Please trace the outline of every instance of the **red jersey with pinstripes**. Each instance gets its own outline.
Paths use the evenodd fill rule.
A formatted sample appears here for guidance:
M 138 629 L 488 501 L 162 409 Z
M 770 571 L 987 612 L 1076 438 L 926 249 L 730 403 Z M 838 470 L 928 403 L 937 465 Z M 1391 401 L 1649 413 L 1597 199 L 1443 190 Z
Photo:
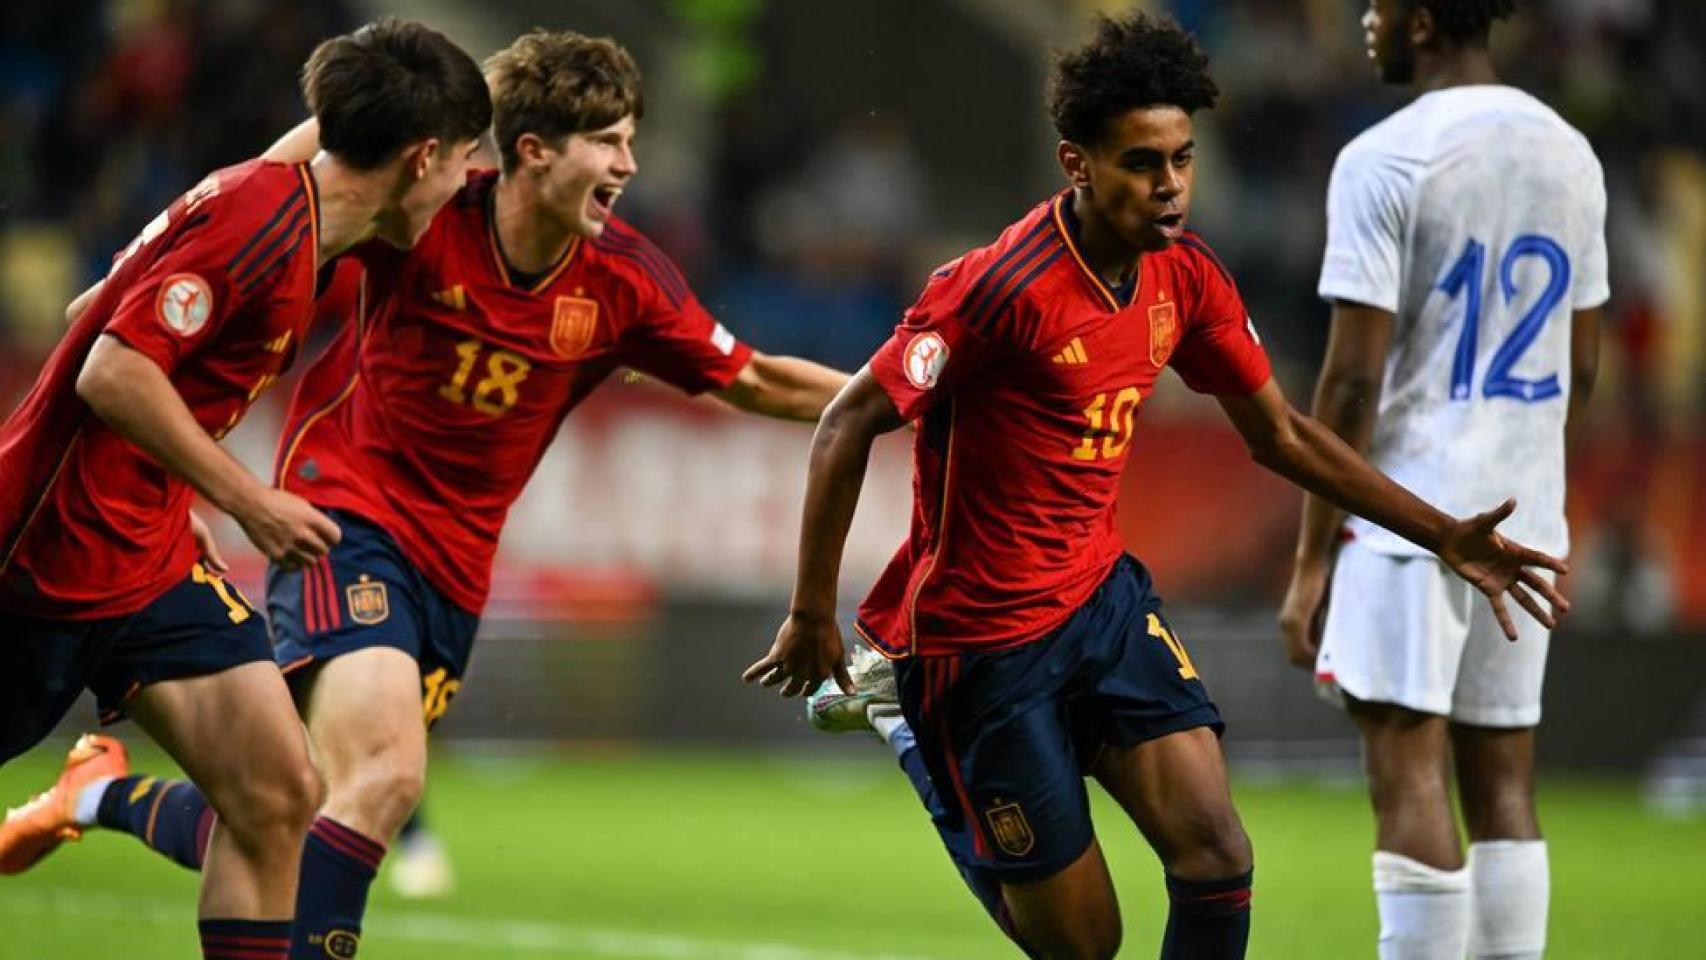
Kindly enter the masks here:
M 318 201 L 309 167 L 256 160 L 215 172 L 157 216 L 116 259 L 99 292 L 54 351 L 29 394 L 0 428 L 0 608 L 34 616 L 81 620 L 123 615 L 140 609 L 185 577 L 198 555 L 188 525 L 193 490 L 107 426 L 77 397 L 74 385 L 88 353 L 101 334 L 112 335 L 160 365 L 198 423 L 217 439 L 234 426 L 257 397 L 289 366 L 313 314 L 318 246 Z
M 491 212 L 496 173 L 476 172 L 407 254 L 372 242 L 355 251 L 367 271 L 356 300 L 363 314 L 307 372 L 292 402 L 278 456 L 277 483 L 322 507 L 351 511 L 386 529 L 412 563 L 457 605 L 477 614 L 485 605 L 496 548 L 505 519 L 567 414 L 618 367 L 632 367 L 693 393 L 730 385 L 752 354 L 704 310 L 670 260 L 633 228 L 613 217 L 597 241 L 576 241 L 550 270 L 538 278 L 513 277 L 498 247 Z
M 1040 639 L 1085 602 L 1123 550 L 1114 515 L 1119 479 L 1131 450 L 1136 413 L 1167 365 L 1199 392 L 1245 396 L 1267 383 L 1269 364 L 1230 277 L 1197 236 L 1189 234 L 1166 250 L 1141 256 L 1135 289 L 1122 301 L 1087 267 L 1075 244 L 1070 191 L 1036 207 L 995 241 L 938 269 L 891 339 L 873 357 L 870 370 L 906 419 L 923 418 L 915 442 L 914 508 L 908 537 L 859 608 L 859 631 L 890 657 L 996 649 Z

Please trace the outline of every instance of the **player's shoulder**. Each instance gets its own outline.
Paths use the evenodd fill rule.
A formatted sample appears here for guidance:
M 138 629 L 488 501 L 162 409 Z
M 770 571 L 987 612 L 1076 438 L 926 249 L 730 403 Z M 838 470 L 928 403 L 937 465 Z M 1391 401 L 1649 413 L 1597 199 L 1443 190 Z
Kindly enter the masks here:
M 240 233 L 271 222 L 277 225 L 290 218 L 304 223 L 316 213 L 316 200 L 312 178 L 302 164 L 291 164 L 261 159 L 255 159 L 213 171 L 180 198 L 186 214 L 203 214 L 214 219 L 217 226 Z
M 1009 313 L 1014 306 L 1028 305 L 1057 282 L 1061 265 L 1066 262 L 1067 246 L 1054 213 L 1057 198 L 1036 205 L 1022 217 L 1008 226 L 991 243 L 972 249 L 933 271 L 919 305 L 936 306 L 954 310 L 972 327 Z
M 1231 272 L 1205 239 L 1195 231 L 1187 230 L 1165 250 L 1156 255 L 1185 279 L 1199 289 L 1212 285 L 1235 286 Z
M 685 278 L 673 260 L 639 229 L 618 217 L 611 216 L 598 236 L 589 242 L 590 255 L 596 258 L 606 281 L 642 294 L 658 293 L 677 308 L 692 296 L 691 290 Z

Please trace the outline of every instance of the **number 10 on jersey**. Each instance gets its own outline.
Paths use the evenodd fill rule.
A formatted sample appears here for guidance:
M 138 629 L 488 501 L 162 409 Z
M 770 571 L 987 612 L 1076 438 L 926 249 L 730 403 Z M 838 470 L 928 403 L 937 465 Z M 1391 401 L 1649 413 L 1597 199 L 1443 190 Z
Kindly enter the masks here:
M 1548 267 L 1548 281 L 1539 296 L 1492 355 L 1482 386 L 1482 395 L 1487 398 L 1505 397 L 1527 403 L 1541 402 L 1562 394 L 1556 372 L 1534 380 L 1515 377 L 1511 371 L 1542 332 L 1545 323 L 1568 289 L 1571 270 L 1568 255 L 1555 240 L 1535 234 L 1517 236 L 1499 261 L 1498 276 L 1504 306 L 1508 306 L 1517 293 L 1514 272 L 1517 263 L 1524 258 L 1537 258 Z M 1480 329 L 1484 314 L 1482 293 L 1488 250 L 1481 242 L 1471 238 L 1438 287 L 1453 300 L 1461 294 L 1466 298 L 1463 324 L 1452 363 L 1450 396 L 1453 401 L 1470 400 Z

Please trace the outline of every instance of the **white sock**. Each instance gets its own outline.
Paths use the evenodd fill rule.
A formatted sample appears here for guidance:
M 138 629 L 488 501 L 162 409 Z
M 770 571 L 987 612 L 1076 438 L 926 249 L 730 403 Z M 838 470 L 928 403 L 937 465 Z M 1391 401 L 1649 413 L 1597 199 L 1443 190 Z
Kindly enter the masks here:
M 116 778 L 104 777 L 91 781 L 85 785 L 79 793 L 74 804 L 73 819 L 81 827 L 96 826 L 100 802 L 107 787 Z
M 1549 900 L 1549 863 L 1547 847 L 1544 840 L 1520 841 L 1506 840 L 1471 843 L 1468 852 L 1468 868 L 1471 875 L 1470 956 L 1479 960 L 1539 960 L 1545 950 Z
M 1379 960 L 1463 960 L 1467 948 L 1469 912 L 1469 869 L 1451 871 L 1435 868 L 1395 853 L 1377 850 L 1373 855 L 1373 879 L 1381 926 L 1378 947 Z
M 879 736 L 887 743 L 892 744 L 895 731 L 905 725 L 905 720 L 898 706 L 886 705 L 868 707 L 867 718 Z

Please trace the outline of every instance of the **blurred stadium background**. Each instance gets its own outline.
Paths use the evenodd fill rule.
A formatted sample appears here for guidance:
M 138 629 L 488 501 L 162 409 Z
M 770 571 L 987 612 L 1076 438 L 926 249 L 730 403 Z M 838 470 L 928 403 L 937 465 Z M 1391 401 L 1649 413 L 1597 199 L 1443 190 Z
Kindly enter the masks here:
M 1004 949 L 958 886 L 882 746 L 816 737 L 792 705 L 741 688 L 736 675 L 769 643 L 790 586 L 807 429 L 739 418 L 642 383 L 614 382 L 571 419 L 512 518 L 470 683 L 440 728 L 430 806 L 463 870 L 462 893 L 438 913 L 376 911 L 366 957 L 407 957 L 451 946 L 471 956 L 870 958 L 996 956 Z M 933 265 L 987 238 L 1059 183 L 1041 97 L 1049 50 L 1081 38 L 1094 11 L 1129 6 L 1088 0 L 395 0 L 61 0 L 0 11 L 0 408 L 10 409 L 63 329 L 63 308 L 150 217 L 207 170 L 252 156 L 303 116 L 294 73 L 315 42 L 382 12 L 427 19 L 482 57 L 533 25 L 612 34 L 634 50 L 648 78 L 638 177 L 620 209 L 678 260 L 711 310 L 752 344 L 853 369 L 869 355 Z M 1542 748 L 1542 812 L 1555 846 L 1554 956 L 1685 956 L 1686 907 L 1706 896 L 1706 286 L 1706 6 L 1692 0 L 1534 0 L 1497 33 L 1496 58 L 1507 79 L 1539 94 L 1589 135 L 1607 168 L 1614 295 L 1591 424 L 1571 466 L 1576 612 L 1553 646 Z M 1146 410 L 1120 510 L 1131 547 L 1153 567 L 1173 617 L 1232 725 L 1226 743 L 1263 867 L 1254 956 L 1367 956 L 1374 931 L 1366 878 L 1370 836 L 1350 729 L 1282 659 L 1272 618 L 1287 571 L 1299 497 L 1249 461 L 1217 409 L 1170 379 Z M 1197 118 L 1200 158 L 1193 222 L 1231 265 L 1294 403 L 1307 404 L 1328 315 L 1314 296 L 1327 176 L 1338 147 L 1403 101 L 1374 82 L 1362 52 L 1356 0 L 1149 0 L 1199 32 L 1224 92 L 1220 108 Z M 0 889 L 1 944 L 0 957 L 95 956 L 117 943 L 132 957 L 186 955 L 191 880 L 107 839 Z M 849 549 L 844 596 L 854 602 L 902 536 L 909 499 L 908 451 L 898 440 L 879 449 Z M 1109 810 L 1101 832 L 1117 836 L 1131 956 L 1153 943 L 1160 911 L 1148 855 Z M 227 442 L 259 472 L 267 472 L 288 382 Z M 55 762 L 49 746 L 0 772 L 0 800 L 18 802 Z M 254 555 L 229 523 L 226 550 L 253 597 L 261 593 Z

